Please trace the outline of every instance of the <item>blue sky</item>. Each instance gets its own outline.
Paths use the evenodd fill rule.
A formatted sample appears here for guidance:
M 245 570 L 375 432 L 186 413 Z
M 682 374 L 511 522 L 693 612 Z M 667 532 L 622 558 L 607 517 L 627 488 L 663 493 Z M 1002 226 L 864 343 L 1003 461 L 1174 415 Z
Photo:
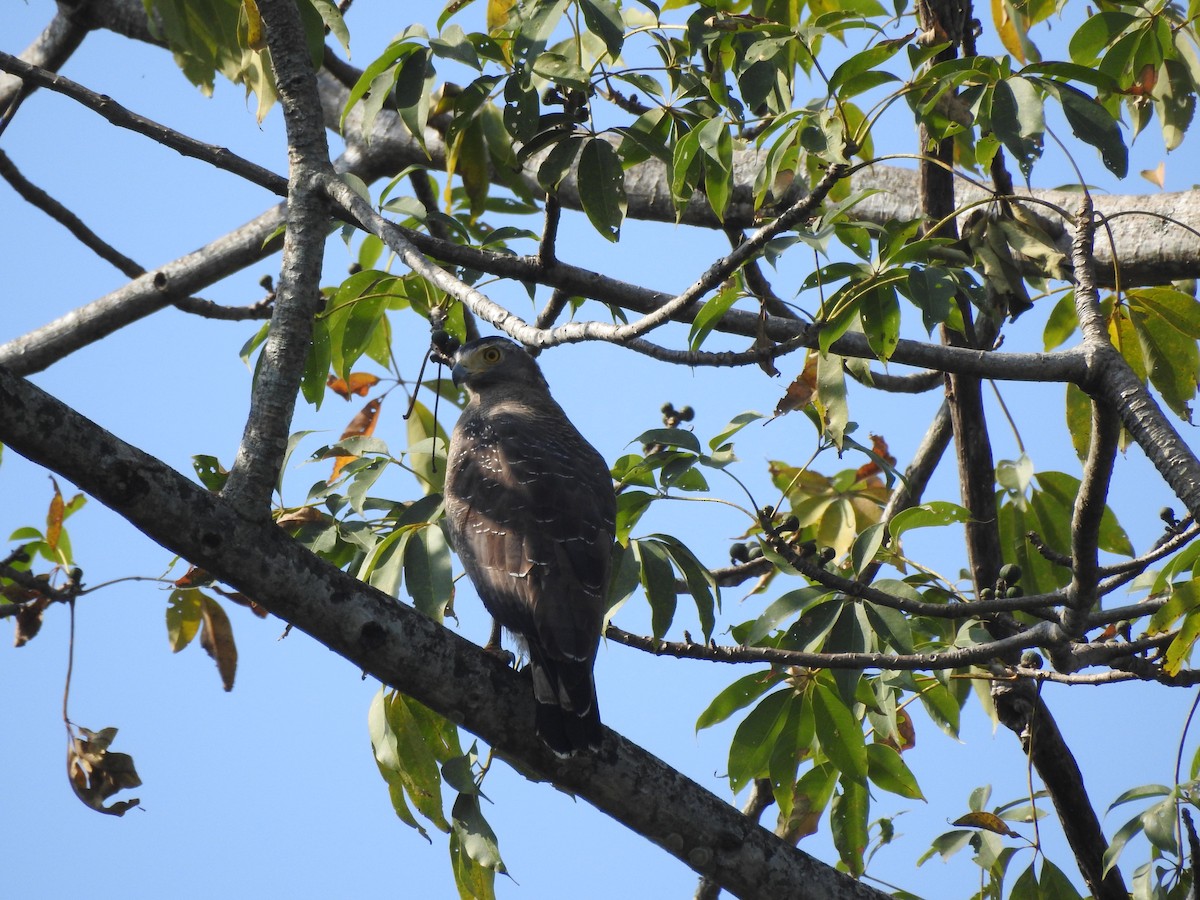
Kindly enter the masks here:
M 172 655 L 164 626 L 167 591 L 154 583 L 123 583 L 89 595 L 78 604 L 71 718 L 87 728 L 119 727 L 115 749 L 133 754 L 142 778 L 142 807 L 119 819 L 95 815 L 75 799 L 65 779 L 61 708 L 67 632 L 65 610 L 51 609 L 41 634 L 24 649 L 0 648 L 0 726 L 11 765 L 0 781 L 0 810 L 13 852 L 0 872 L 0 895 L 49 899 L 84 890 L 92 897 L 347 896 L 454 897 L 444 837 L 434 832 L 431 846 L 395 818 L 371 756 L 365 715 L 376 686 L 302 633 L 279 640 L 283 623 L 230 608 L 240 655 L 236 688 L 224 694 L 212 663 L 197 646 Z M 272 196 L 108 124 L 65 98 L 41 91 L 26 103 L 0 144 L 27 176 L 59 198 L 119 249 L 149 268 L 188 253 L 271 206 Z M 231 460 L 246 416 L 250 374 L 236 354 L 257 325 L 208 321 L 165 310 L 67 358 L 33 380 L 116 434 L 188 473 L 196 452 Z M 690 896 L 695 878 L 684 866 L 592 809 L 544 785 L 531 785 L 501 764 L 483 786 L 494 805 L 485 808 L 514 879 L 497 883 L 503 898 L 575 898 Z M 569 346 L 544 355 L 543 366 L 558 399 L 606 458 L 614 460 L 641 431 L 658 425 L 661 403 L 693 404 L 702 440 L 746 408 L 769 412 L 787 384 L 757 371 L 665 370 L 611 347 Z M 878 792 L 872 816 L 898 814 L 899 843 L 879 854 L 871 873 L 927 897 L 965 896 L 978 876 L 965 857 L 913 867 L 917 855 L 963 811 L 971 788 L 991 782 L 996 803 L 1025 793 L 1026 769 L 1016 741 L 968 702 L 960 744 L 919 718 L 917 748 L 906 756 L 930 802 L 921 804 Z M 694 721 L 715 693 L 746 669 L 650 657 L 617 645 L 602 648 L 597 673 L 604 721 L 718 793 L 730 796 L 722 774 L 731 727 L 693 734 Z M 284 172 L 285 146 L 278 109 L 259 127 L 237 88 L 221 82 L 209 100 L 183 80 L 168 54 L 98 32 L 71 58 L 63 73 L 158 121 Z M 1176 742 L 1191 695 L 1154 687 L 1066 688 L 1050 685 L 1044 693 L 1080 760 L 1095 802 L 1103 806 L 1129 785 L 1171 781 Z M 0 341 L 26 332 L 123 284 L 125 279 L 0 184 Z M 662 289 L 681 290 L 724 248 L 719 236 L 694 229 L 628 222 L 616 247 L 595 236 L 581 216 L 568 215 L 559 252 L 570 261 Z M 75 552 L 90 585 L 129 575 L 160 576 L 171 556 L 94 502 L 68 522 Z M 1001 387 L 1037 468 L 1079 472 L 1061 420 L 1061 389 Z M 676 533 L 716 566 L 745 523 L 714 506 L 659 505 L 640 529 Z M 1157 535 L 1157 510 L 1173 501 L 1134 448 L 1121 466 L 1112 502 L 1139 550 Z M 855 391 L 851 417 L 884 436 L 903 464 L 917 444 L 939 400 L 879 398 Z M 762 488 L 769 457 L 802 463 L 814 445 L 809 422 L 794 415 L 740 434 L 741 475 Z M 7 450 L 0 465 L 0 534 L 41 522 L 52 491 L 46 474 Z M 426 2 L 396 6 L 359 0 L 349 17 L 354 63 L 364 66 L 412 17 L 434 26 L 439 6 Z M 51 19 L 53 2 L 0 5 L 0 49 L 17 53 Z M 241 305 L 260 299 L 259 278 L 279 268 L 273 258 L 202 292 L 215 301 Z M 295 427 L 319 429 L 308 450 L 336 437 L 356 409 L 331 396 L 319 412 L 301 408 Z M 909 552 L 953 573 L 964 564 L 953 541 L 913 540 Z M 482 643 L 487 624 L 465 585 L 457 605 L 461 632 Z M 408 324 L 396 347 L 403 373 L 413 379 L 426 334 Z M 751 618 L 766 602 L 730 589 L 721 627 Z M 352 257 L 337 238 L 330 239 L 325 284 L 339 281 Z M 630 631 L 649 631 L 645 602 L 636 594 L 616 620 Z M 385 408 L 378 435 L 402 448 L 403 425 L 396 401 Z M 1040 312 L 1018 322 L 1010 346 L 1038 346 Z M 293 500 L 327 470 L 322 463 L 288 473 Z M 1052 820 L 1041 832 L 1057 863 L 1074 873 Z M 998 459 L 1018 454 L 992 403 Z M 1152 168 L 1162 156 L 1148 135 L 1132 168 Z M 801 846 L 829 863 L 837 857 L 823 833 Z M 1034 183 L 1066 182 L 1061 162 L 1049 161 Z M 686 601 L 672 632 L 699 631 Z M 934 484 L 937 498 L 958 499 L 950 472 Z M 529 301 L 511 290 L 495 297 L 529 315 Z M 479 3 L 460 15 L 466 28 L 483 16 Z M 415 496 L 411 484 L 387 482 L 394 496 Z M 800 282 L 786 268 L 778 288 L 788 293 Z M 861 464 L 822 459 L 823 472 Z M 1168 159 L 1168 187 L 1185 188 Z M 1122 191 L 1152 190 L 1135 176 Z M 1105 828 L 1110 834 L 1127 816 L 1120 810 Z

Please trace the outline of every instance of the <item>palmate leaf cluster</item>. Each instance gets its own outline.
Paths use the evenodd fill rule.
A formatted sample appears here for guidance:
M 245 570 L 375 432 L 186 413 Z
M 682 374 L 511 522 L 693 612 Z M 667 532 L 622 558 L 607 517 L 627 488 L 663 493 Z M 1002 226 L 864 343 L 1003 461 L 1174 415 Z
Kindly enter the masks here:
M 1052 305 L 1042 336 L 1047 352 L 1067 343 L 1079 328 L 1064 246 L 1039 211 L 993 196 L 950 238 L 918 218 L 879 221 L 859 212 L 871 192 L 854 189 L 850 172 L 879 155 L 879 122 L 918 123 L 930 142 L 950 141 L 960 171 L 990 177 L 1010 158 L 1028 183 L 1041 162 L 1055 121 L 1118 179 L 1129 174 L 1129 141 L 1156 121 L 1167 149 L 1178 147 L 1192 121 L 1200 69 L 1195 5 L 1102 3 L 1073 30 L 1064 60 L 1044 60 L 1035 31 L 1066 4 L 999 2 L 993 26 L 1005 53 L 947 58 L 951 35 L 921 32 L 904 3 L 755 0 L 698 3 L 596 0 L 482 0 L 448 5 L 434 30 L 409 25 L 347 85 L 340 125 L 368 139 L 386 111 L 426 151 L 435 137 L 445 152 L 439 174 L 408 168 L 370 198 L 403 228 L 497 255 L 529 250 L 547 197 L 572 196 L 597 233 L 618 242 L 634 183 L 649 166 L 661 167 L 675 218 L 696 215 L 738 230 L 766 222 L 839 171 L 811 215 L 763 243 L 762 258 L 772 265 L 814 251 L 818 261 L 796 286 L 796 314 L 819 328 L 817 341 L 776 415 L 807 416 L 813 426 L 814 458 L 772 460 L 764 475 L 776 493 L 765 508 L 741 493 L 734 438 L 761 415 L 747 411 L 705 440 L 702 429 L 674 420 L 630 426 L 631 451 L 612 462 L 619 507 L 610 605 L 646 599 L 655 642 L 679 631 L 679 597 L 694 606 L 701 645 L 724 637 L 739 650 L 823 655 L 828 665 L 759 661 L 706 705 L 696 729 L 735 722 L 725 769 L 734 794 L 756 785 L 774 798 L 780 832 L 794 842 L 826 826 L 846 870 L 860 876 L 891 830 L 870 812 L 882 791 L 914 801 L 924 796 L 906 760 L 925 718 L 952 737 L 972 696 L 991 712 L 986 663 L 949 666 L 837 665 L 842 656 L 906 657 L 951 653 L 989 641 L 985 618 L 953 608 L 991 596 L 1053 595 L 1071 582 L 1072 510 L 1082 482 L 1070 473 L 1037 470 L 1026 456 L 996 466 L 997 523 L 1009 576 L 973 588 L 906 556 L 905 535 L 922 528 L 956 529 L 972 517 L 958 504 L 936 499 L 884 518 L 901 480 L 883 445 L 860 443 L 849 405 L 848 378 L 872 383 L 872 368 L 835 350 L 839 338 L 860 333 L 879 362 L 892 360 L 904 335 L 968 331 L 968 316 L 998 329 L 1038 303 Z M 296 505 L 278 510 L 278 523 L 320 556 L 443 622 L 454 610 L 454 563 L 440 519 L 447 432 L 432 397 L 448 408 L 463 401 L 451 385 L 403 371 L 392 346 L 401 330 L 435 327 L 465 341 L 471 321 L 461 302 L 397 265 L 378 236 L 357 243 L 356 272 L 325 287 L 300 392 L 317 408 L 331 391 L 366 401 L 341 438 L 309 455 L 334 467 Z M 381 691 L 368 716 L 375 757 L 399 818 L 425 835 L 425 823 L 448 834 L 452 868 L 462 897 L 490 897 L 504 865 L 480 801 L 490 761 L 476 746 L 464 751 L 457 728 L 403 695 Z M 1200 368 L 1200 304 L 1187 284 L 1114 291 L 1100 303 L 1109 338 L 1134 371 L 1181 420 L 1189 421 Z M 146 0 L 188 79 L 207 91 L 218 72 L 255 93 L 260 118 L 276 98 L 254 3 Z M 1160 670 L 1173 677 L 1186 670 L 1200 629 L 1200 545 L 1191 545 L 1133 581 L 1155 608 L 1122 624 L 1129 637 L 1166 637 Z M 715 494 L 740 508 L 741 548 L 728 567 L 704 559 L 674 535 L 639 528 L 649 509 Z M 177 583 L 165 611 L 170 646 L 179 651 L 198 634 L 230 687 L 236 659 L 228 617 L 204 581 Z M 1016 852 L 998 821 L 1025 821 L 1012 804 L 988 811 L 986 790 L 968 800 L 969 816 L 930 850 L 945 855 L 969 845 L 997 897 Z M 1145 832 L 1157 857 L 1182 858 L 1173 826 L 1178 804 L 1194 802 L 1191 784 L 1134 790 L 1113 805 L 1153 799 L 1112 841 L 1112 864 L 1133 834 Z M 698 305 L 685 344 L 694 353 L 710 347 L 729 311 L 766 308 L 741 268 Z M 60 496 L 47 525 L 14 533 L 31 558 L 60 572 L 73 565 Z M 322 58 L 326 27 L 344 46 L 349 38 L 335 6 L 323 0 L 300 0 L 314 65 Z M 1012 897 L 1071 896 L 1060 867 L 1046 859 L 1010 878 Z M 1067 388 L 1066 422 L 1080 459 L 1089 448 L 1091 400 L 1073 384 Z M 1098 528 L 1102 552 L 1132 558 L 1135 549 L 1110 509 Z M 407 413 L 403 450 L 373 434 L 384 403 Z M 724 584 L 755 578 L 749 619 L 721 603 Z M 1134 879 L 1142 896 L 1166 896 L 1162 871 L 1147 863 Z M 197 477 L 218 491 L 227 473 L 215 457 L 196 457 Z M 412 476 L 399 500 L 380 489 L 400 469 Z M 403 193 L 411 179 L 422 179 L 433 204 Z M 466 285 L 482 284 L 483 274 L 462 264 L 453 271 Z M 269 333 L 266 325 L 242 349 L 251 360 Z M 1038 616 L 1017 609 L 1015 621 L 1033 627 Z M 738 165 L 755 160 L 749 180 Z

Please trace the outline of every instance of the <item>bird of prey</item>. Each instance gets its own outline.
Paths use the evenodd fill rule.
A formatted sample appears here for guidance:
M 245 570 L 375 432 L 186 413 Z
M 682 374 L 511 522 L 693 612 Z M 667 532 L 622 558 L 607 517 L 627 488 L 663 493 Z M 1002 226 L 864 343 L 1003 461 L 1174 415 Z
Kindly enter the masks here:
M 468 401 L 451 436 L 444 492 L 451 542 L 495 623 L 516 636 L 528 653 L 536 705 L 535 730 L 544 743 L 560 757 L 600 745 L 601 729 L 592 671 L 603 623 L 615 527 L 615 496 L 609 469 L 602 456 L 582 437 L 553 398 L 537 363 L 519 345 L 505 338 L 490 337 L 466 343 L 453 355 L 453 382 L 467 391 Z M 498 652 L 498 626 L 487 646 Z

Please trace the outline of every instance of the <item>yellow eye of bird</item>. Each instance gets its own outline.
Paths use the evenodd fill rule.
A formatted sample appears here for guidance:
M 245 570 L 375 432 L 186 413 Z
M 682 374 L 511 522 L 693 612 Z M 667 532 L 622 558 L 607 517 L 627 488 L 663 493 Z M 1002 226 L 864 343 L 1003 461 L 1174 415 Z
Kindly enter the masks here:
M 500 349 L 493 347 L 489 347 L 484 350 L 481 355 L 483 360 L 488 363 L 495 363 L 499 361 L 502 355 Z

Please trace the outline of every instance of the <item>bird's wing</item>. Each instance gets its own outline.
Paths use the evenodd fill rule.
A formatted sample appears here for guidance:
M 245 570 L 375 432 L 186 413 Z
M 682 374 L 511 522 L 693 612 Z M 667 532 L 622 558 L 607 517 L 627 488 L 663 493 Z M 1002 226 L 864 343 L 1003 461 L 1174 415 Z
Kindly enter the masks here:
M 607 465 L 561 414 L 510 412 L 488 416 L 486 421 L 460 421 L 447 474 L 446 499 L 455 545 L 472 580 L 492 612 L 505 627 L 536 640 L 548 656 L 571 659 L 589 659 L 594 654 L 603 612 L 614 530 L 615 503 Z

